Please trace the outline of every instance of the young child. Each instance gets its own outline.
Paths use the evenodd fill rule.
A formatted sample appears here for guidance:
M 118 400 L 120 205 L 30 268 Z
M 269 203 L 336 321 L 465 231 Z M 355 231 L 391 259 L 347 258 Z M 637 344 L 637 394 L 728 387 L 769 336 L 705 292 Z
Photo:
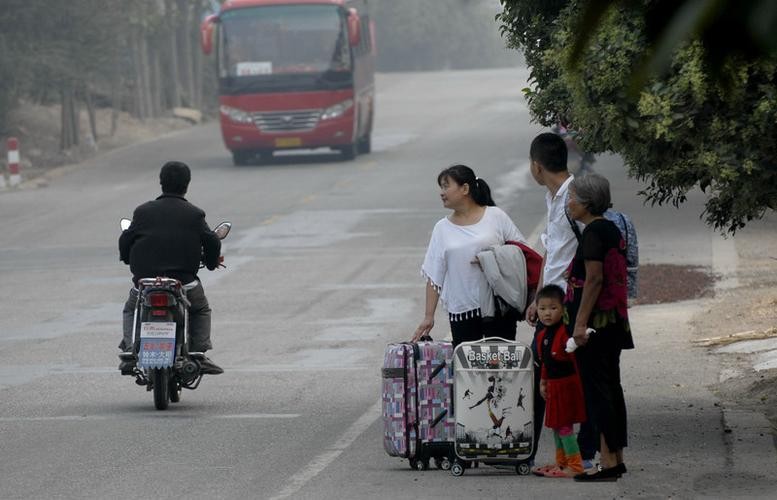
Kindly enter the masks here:
M 544 327 L 537 337 L 537 350 L 541 363 L 541 372 L 540 393 L 546 401 L 545 426 L 553 430 L 556 447 L 556 466 L 539 467 L 535 470 L 535 474 L 547 477 L 573 477 L 584 472 L 581 456 L 573 426 L 586 420 L 584 396 L 574 354 L 566 352 L 567 341 L 570 337 L 563 320 L 564 314 L 564 292 L 558 285 L 547 285 L 539 291 L 537 297 L 537 308 L 538 318 Z

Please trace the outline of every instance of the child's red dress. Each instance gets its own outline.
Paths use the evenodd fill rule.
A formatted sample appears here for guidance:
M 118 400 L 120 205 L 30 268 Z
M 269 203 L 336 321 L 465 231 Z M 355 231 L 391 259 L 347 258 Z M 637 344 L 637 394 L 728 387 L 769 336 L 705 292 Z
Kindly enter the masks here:
M 574 354 L 565 352 L 566 343 L 569 337 L 565 325 L 559 324 L 543 328 L 537 338 L 537 349 L 541 363 L 541 379 L 546 381 L 546 399 L 545 424 L 548 428 L 557 429 L 586 421 L 585 403 L 582 386 Z

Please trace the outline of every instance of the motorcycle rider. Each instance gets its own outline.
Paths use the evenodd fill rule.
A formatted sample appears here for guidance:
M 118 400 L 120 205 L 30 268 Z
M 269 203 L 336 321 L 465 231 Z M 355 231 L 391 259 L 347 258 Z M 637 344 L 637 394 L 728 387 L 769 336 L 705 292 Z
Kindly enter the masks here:
M 135 209 L 130 227 L 122 233 L 119 239 L 120 260 L 129 265 L 133 276 L 133 285 L 123 311 L 123 338 L 119 346 L 125 352 L 132 351 L 132 331 L 135 307 L 138 297 L 137 283 L 139 279 L 161 276 L 177 279 L 182 283 L 190 304 L 189 310 L 190 352 L 204 352 L 212 348 L 210 337 L 211 323 L 211 311 L 202 285 L 197 276 L 201 257 L 209 270 L 214 270 L 220 263 L 221 242 L 217 235 L 206 224 L 204 211 L 190 203 L 184 198 L 191 178 L 190 168 L 182 162 L 171 161 L 164 164 L 160 172 L 161 196 L 139 206 Z M 200 362 L 202 374 L 221 374 L 223 370 L 206 357 Z M 132 375 L 136 361 L 121 361 L 119 368 L 123 375 Z

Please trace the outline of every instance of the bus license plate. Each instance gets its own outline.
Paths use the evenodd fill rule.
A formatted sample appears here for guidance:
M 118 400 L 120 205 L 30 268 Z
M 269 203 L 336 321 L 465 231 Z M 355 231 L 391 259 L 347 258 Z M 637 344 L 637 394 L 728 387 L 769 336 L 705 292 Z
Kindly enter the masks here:
M 297 147 L 301 146 L 302 144 L 301 138 L 297 137 L 287 137 L 283 138 L 275 138 L 275 146 L 280 148 Z

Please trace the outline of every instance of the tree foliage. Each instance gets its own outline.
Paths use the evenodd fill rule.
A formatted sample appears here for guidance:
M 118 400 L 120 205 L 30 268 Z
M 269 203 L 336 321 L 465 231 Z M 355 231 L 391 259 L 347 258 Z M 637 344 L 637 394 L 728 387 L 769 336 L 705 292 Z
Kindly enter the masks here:
M 62 150 L 79 144 L 78 116 L 80 106 L 86 105 L 92 125 L 91 135 L 97 135 L 94 119 L 95 103 L 113 106 L 115 110 L 128 111 L 142 119 L 159 115 L 170 108 L 181 105 L 199 107 L 202 103 L 203 80 L 209 77 L 203 70 L 202 58 L 197 41 L 199 24 L 204 10 L 210 7 L 210 0 L 71 0 L 53 3 L 45 0 L 4 0 L 0 17 L 0 129 L 8 128 L 8 114 L 20 98 L 49 105 L 57 102 L 62 108 Z
M 576 51 L 585 1 L 502 0 L 504 11 L 498 16 L 511 46 L 522 49 L 531 70 L 530 87 L 525 90 L 534 119 L 547 126 L 559 120 L 569 121 L 582 132 L 582 144 L 593 152 L 611 151 L 622 155 L 631 174 L 646 184 L 642 193 L 649 203 L 683 203 L 689 190 L 700 187 L 708 196 L 703 216 L 716 229 L 732 233 L 752 219 L 762 218 L 766 210 L 777 210 L 777 59 L 768 52 L 736 52 L 710 57 L 711 48 L 703 35 L 692 36 L 675 46 L 664 72 L 646 76 L 645 85 L 635 93 L 629 91 L 649 54 L 656 50 L 655 27 L 648 26 L 656 1 L 631 2 L 608 9 L 590 34 L 574 65 L 567 63 Z

